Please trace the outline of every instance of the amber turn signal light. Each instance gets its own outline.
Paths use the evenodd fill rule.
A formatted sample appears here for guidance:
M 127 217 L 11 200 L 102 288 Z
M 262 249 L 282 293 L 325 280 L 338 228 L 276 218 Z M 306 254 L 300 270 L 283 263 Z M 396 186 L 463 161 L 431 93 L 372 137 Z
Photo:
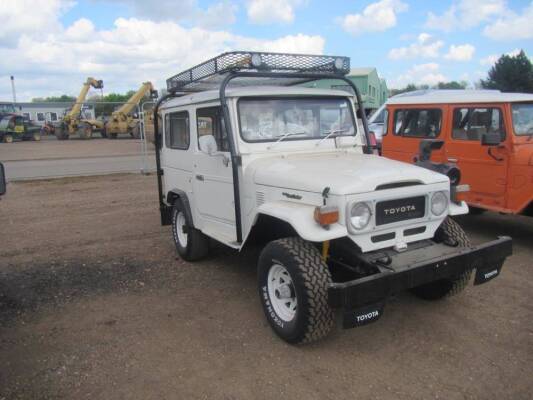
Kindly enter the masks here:
M 331 225 L 332 224 L 338 222 L 339 218 L 339 212 L 337 207 L 327 206 L 323 206 L 321 207 L 316 207 L 314 213 L 314 218 L 317 223 L 323 226 Z

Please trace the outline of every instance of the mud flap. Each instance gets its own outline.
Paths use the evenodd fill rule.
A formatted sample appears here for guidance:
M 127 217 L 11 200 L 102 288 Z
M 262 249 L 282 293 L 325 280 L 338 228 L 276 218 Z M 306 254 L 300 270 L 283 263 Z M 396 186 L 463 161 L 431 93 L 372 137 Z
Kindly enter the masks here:
M 382 316 L 384 309 L 385 302 L 380 302 L 355 309 L 345 310 L 343 312 L 343 328 L 348 329 L 365 325 L 376 321 Z
M 483 284 L 495 278 L 500 275 L 501 269 L 503 265 L 503 260 L 500 262 L 493 263 L 484 267 L 477 267 L 475 276 L 474 285 L 478 285 Z

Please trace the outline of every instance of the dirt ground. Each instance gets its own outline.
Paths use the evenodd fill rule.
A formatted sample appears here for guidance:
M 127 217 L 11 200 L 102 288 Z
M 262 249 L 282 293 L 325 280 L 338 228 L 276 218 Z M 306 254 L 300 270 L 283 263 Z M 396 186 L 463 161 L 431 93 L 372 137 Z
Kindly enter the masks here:
M 9 184 L 8 193 L 0 203 L 0 399 L 398 399 L 530 399 L 533 388 L 533 220 L 492 214 L 465 217 L 460 220 L 476 242 L 508 233 L 515 238 L 515 254 L 508 260 L 499 278 L 481 287 L 470 287 L 463 295 L 441 302 L 423 302 L 406 293 L 391 299 L 380 322 L 356 329 L 335 331 L 328 339 L 308 346 L 292 347 L 274 336 L 263 315 L 256 290 L 255 273 L 256 248 L 239 254 L 216 245 L 209 259 L 192 265 L 177 259 L 169 228 L 159 226 L 154 176 L 119 175 Z

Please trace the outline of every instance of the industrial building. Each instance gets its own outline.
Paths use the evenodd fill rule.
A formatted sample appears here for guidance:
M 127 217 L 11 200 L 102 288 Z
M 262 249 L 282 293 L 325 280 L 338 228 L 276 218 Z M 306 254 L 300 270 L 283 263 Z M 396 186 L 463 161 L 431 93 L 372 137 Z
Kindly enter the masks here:
M 0 112 L 14 112 L 22 115 L 38 125 L 44 125 L 45 122 L 55 122 L 61 120 L 66 111 L 72 107 L 72 103 L 68 102 L 18 102 L 13 106 L 13 102 L 0 102 Z M 84 104 L 82 110 L 83 117 L 86 119 L 94 119 L 95 115 L 94 104 Z
M 370 67 L 363 68 L 353 68 L 347 76 L 356 86 L 360 91 L 367 114 L 371 114 L 387 101 L 389 94 L 385 79 L 379 77 L 376 68 Z M 326 79 L 318 81 L 310 82 L 303 85 L 308 87 L 327 88 L 351 90 L 349 86 L 345 84 L 340 84 L 339 80 Z

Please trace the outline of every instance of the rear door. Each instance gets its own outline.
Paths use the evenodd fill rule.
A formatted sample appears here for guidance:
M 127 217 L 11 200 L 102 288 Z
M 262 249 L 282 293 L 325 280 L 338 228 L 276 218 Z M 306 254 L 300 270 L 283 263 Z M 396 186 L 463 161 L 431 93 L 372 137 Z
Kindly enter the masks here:
M 452 125 L 449 138 L 446 144 L 446 154 L 448 161 L 457 163 L 461 171 L 461 183 L 470 185 L 470 192 L 468 196 L 469 203 L 489 206 L 503 207 L 507 181 L 507 172 L 509 155 L 506 143 L 503 106 L 493 105 L 469 105 L 451 105 Z M 503 143 L 499 146 L 481 146 L 481 136 L 485 133 L 500 133 Z
M 420 141 L 424 139 L 441 139 L 445 128 L 444 123 L 444 114 L 447 107 L 429 106 L 422 105 L 408 106 L 401 105 L 391 108 L 389 112 L 389 121 L 387 133 L 383 140 L 383 155 L 389 158 L 410 163 L 412 163 L 418 158 Z M 440 149 L 433 152 L 432 160 L 437 161 L 441 161 L 444 157 L 444 150 Z

